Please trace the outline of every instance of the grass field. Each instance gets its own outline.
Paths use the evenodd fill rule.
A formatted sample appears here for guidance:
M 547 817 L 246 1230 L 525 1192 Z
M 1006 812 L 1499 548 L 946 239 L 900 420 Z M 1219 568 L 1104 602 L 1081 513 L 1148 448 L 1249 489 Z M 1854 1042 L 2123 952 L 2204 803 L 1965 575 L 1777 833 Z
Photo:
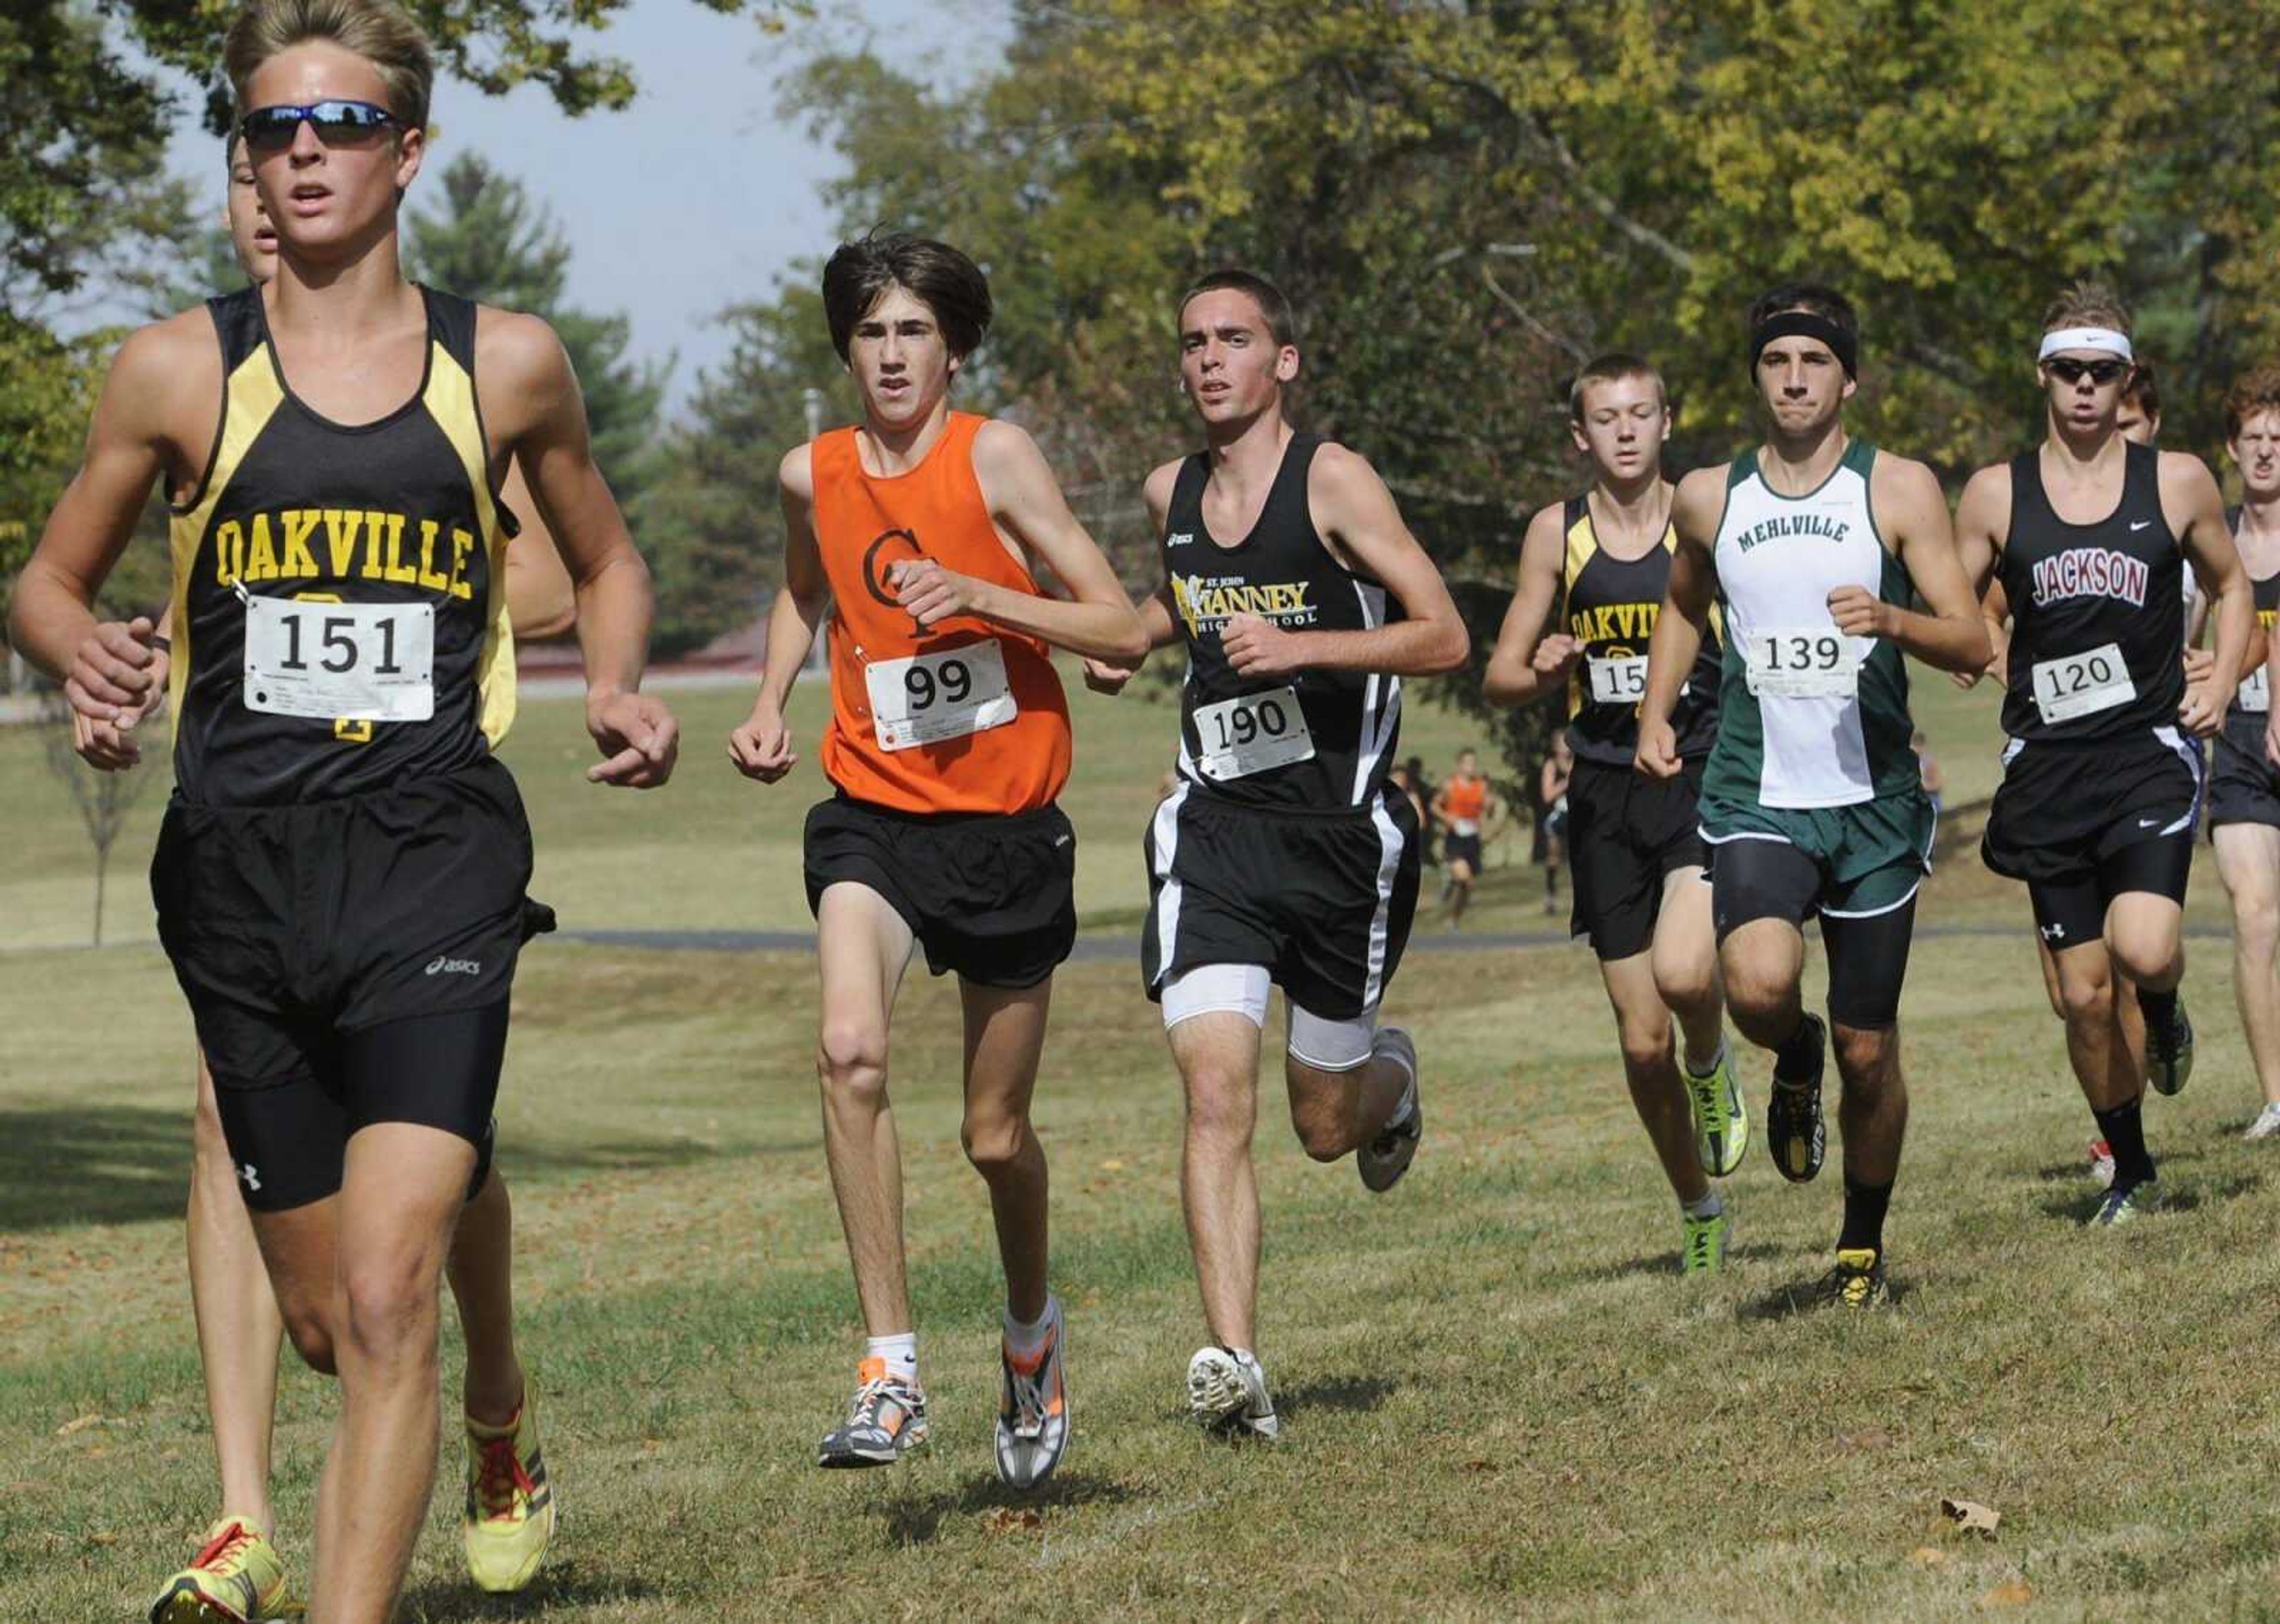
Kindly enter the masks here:
M 1063 971 L 1037 1114 L 1055 1172 L 1056 1279 L 1070 1306 L 1075 1443 L 1050 1491 L 1027 1503 L 1000 1493 L 988 1466 L 997 1296 L 985 1201 L 957 1151 L 955 995 L 920 978 L 906 987 L 895 1058 L 915 1297 L 937 1431 L 931 1453 L 888 1473 L 819 1474 L 811 1451 L 845 1399 L 859 1331 L 820 1150 L 812 1068 L 813 970 L 805 954 L 638 953 L 553 941 L 526 957 L 500 1126 L 518 1212 L 523 1343 L 545 1391 L 549 1462 L 566 1509 L 554 1559 L 529 1597 L 485 1602 L 458 1575 L 451 1489 L 439 1491 L 404 1618 L 705 1621 L 810 1617 L 1670 1619 L 2280 1619 L 2280 1407 L 2271 1381 L 2274 1151 L 2236 1139 L 2253 1102 L 2216 942 L 2197 942 L 2190 989 L 2203 1048 L 2192 1088 L 2148 1112 L 2177 1208 L 2121 1234 L 2086 1234 L 2088 1125 L 2036 976 L 2021 897 L 1963 854 L 1933 881 L 1924 923 L 2020 926 L 1920 942 L 1905 1008 L 1916 1117 L 1891 1230 L 1897 1303 L 1865 1320 L 1791 1311 L 1833 1238 L 1837 1180 L 1789 1188 L 1755 1151 L 1728 1189 L 1740 1227 L 1726 1275 L 1681 1286 L 1675 1218 L 1623 1094 L 1598 977 L 1581 948 L 1413 952 L 1389 1008 L 1421 1037 L 1429 1128 L 1415 1171 L 1388 1197 L 1302 1157 L 1269 1097 L 1258 1144 L 1267 1228 L 1261 1343 L 1288 1424 L 1277 1446 L 1229 1450 L 1185 1425 L 1180 1375 L 1201 1333 L 1175 1201 L 1179 1104 L 1159 1031 L 1129 963 L 1082 962 Z M 0 1068 L 0 1618 L 124 1620 L 217 1509 L 180 1251 L 189 1100 L 187 1017 L 149 932 L 142 883 L 157 793 L 122 843 L 112 948 L 0 953 L 10 1041 Z M 742 696 L 689 693 L 682 775 L 652 798 L 588 789 L 574 704 L 534 705 L 510 749 L 537 824 L 542 893 L 575 926 L 798 927 L 797 823 L 818 783 L 749 788 L 717 756 Z M 1128 935 L 1143 899 L 1137 835 L 1167 750 L 1168 708 L 1083 703 L 1073 789 L 1088 927 Z M 0 738 L 0 942 L 23 948 L 85 935 L 84 846 L 22 735 Z M 327 1383 L 289 1371 L 278 1419 L 279 1510 L 297 1566 L 334 1402 Z M 1992 705 L 1930 680 L 1917 689 L 1957 801 L 1992 785 Z M 1483 927 L 1541 927 L 1533 870 L 1491 868 Z M 1468 726 L 1420 706 L 1408 741 L 1439 772 Z M 1952 1532 L 1937 1510 L 1943 1495 L 1984 1502 L 2004 1516 L 1993 1539 Z M 2223 916 L 2206 866 L 2195 917 Z

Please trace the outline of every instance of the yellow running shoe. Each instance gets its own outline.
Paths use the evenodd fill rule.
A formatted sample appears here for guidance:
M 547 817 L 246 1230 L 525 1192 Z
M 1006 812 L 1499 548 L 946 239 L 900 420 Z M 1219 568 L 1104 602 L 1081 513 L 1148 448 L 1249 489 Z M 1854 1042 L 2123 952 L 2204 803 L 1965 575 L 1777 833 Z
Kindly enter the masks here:
M 497 1593 L 520 1590 L 529 1582 L 543 1558 L 555 1527 L 556 1511 L 537 1434 L 535 1387 L 527 1380 L 523 1402 L 512 1423 L 495 1428 L 469 1418 L 466 1420 L 467 1459 L 466 1495 L 463 1525 L 463 1542 L 470 1575 L 482 1590 Z
M 283 1564 L 265 1530 L 249 1519 L 232 1515 L 216 1521 L 207 1531 L 205 1542 L 190 1565 L 170 1579 L 149 1611 L 152 1624 L 261 1624 L 287 1612 L 288 1586 Z

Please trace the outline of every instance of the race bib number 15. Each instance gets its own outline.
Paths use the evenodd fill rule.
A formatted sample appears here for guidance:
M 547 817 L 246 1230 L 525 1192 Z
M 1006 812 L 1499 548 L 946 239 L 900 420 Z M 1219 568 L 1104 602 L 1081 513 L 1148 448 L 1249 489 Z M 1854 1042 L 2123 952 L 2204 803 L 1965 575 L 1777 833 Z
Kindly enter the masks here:
M 1020 712 L 1009 689 L 1000 643 L 993 638 L 944 651 L 869 663 L 865 668 L 866 685 L 876 736 L 882 750 L 894 751 L 992 729 L 1013 722 Z
M 250 596 L 246 601 L 243 689 L 245 706 L 258 712 L 319 720 L 398 722 L 430 720 L 434 713 L 435 608 L 429 604 L 362 604 Z
M 1622 657 L 1594 658 L 1586 661 L 1591 701 L 1603 704 L 1637 704 L 1643 700 L 1646 689 L 1647 658 L 1645 655 Z
M 1752 695 L 1787 697 L 1852 697 L 1857 691 L 1864 643 L 1829 626 L 1809 628 L 1771 628 L 1752 632 L 1745 646 L 1747 689 Z

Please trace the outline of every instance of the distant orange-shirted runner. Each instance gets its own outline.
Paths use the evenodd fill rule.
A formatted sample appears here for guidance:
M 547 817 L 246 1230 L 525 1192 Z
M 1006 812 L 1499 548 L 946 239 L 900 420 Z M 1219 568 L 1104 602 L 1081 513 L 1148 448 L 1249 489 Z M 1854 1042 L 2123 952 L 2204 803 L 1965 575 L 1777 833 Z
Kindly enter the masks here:
M 1053 803 L 1069 774 L 1071 737 L 1066 697 L 1042 642 L 967 615 L 922 629 L 896 601 L 891 566 L 925 557 L 949 569 L 1036 596 L 1039 587 L 997 531 L 974 469 L 973 440 L 987 419 L 953 411 L 940 438 L 916 468 L 887 477 L 864 470 L 855 427 L 831 431 L 813 443 L 815 535 L 835 604 L 828 635 L 835 716 L 821 747 L 821 767 L 835 786 L 857 800 L 908 812 L 1023 812 Z

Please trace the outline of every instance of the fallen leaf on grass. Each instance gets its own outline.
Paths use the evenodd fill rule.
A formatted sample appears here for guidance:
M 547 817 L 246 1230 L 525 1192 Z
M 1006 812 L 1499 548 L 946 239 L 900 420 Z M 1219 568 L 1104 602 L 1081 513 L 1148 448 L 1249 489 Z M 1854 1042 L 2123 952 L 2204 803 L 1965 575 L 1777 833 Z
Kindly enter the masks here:
M 1126 1165 L 1121 1159 L 1109 1158 L 1098 1163 L 1100 1172 L 1120 1172 L 1125 1169 Z
M 1858 1452 L 1891 1447 L 1893 1441 L 1891 1434 L 1882 1428 L 1870 1428 L 1852 1435 L 1839 1435 L 1835 1442 L 1838 1451 L 1845 1453 Z
M 1952 1564 L 1953 1559 L 1945 1552 L 1933 1547 L 1921 1546 L 1909 1552 L 1909 1559 L 1919 1566 L 1932 1568 L 1945 1567 Z
M 1963 1531 L 1981 1533 L 1991 1538 L 1997 1530 L 2000 1521 L 2000 1513 L 1989 1507 L 1970 1500 L 1944 1497 L 1940 1502 L 1940 1510 Z
M 65 1423 L 57 1428 L 54 1435 L 60 1437 L 69 1436 L 99 1423 L 102 1418 L 98 1412 L 89 1412 L 79 1416 Z
M 1042 1527 L 1044 1519 L 1038 1511 L 1028 1508 L 998 1507 L 985 1513 L 982 1519 L 982 1525 L 989 1532 L 1002 1534 L 1037 1529 Z
M 1468 1459 L 1463 1463 L 1462 1468 L 1465 1472 L 1475 1474 L 1494 1474 L 1498 1470 L 1498 1466 L 1492 1461 L 1485 1459 Z
M 2021 1579 L 2012 1579 L 1994 1587 L 1980 1597 L 1979 1605 L 1987 1609 L 2025 1605 L 2033 1599 L 2033 1591 L 2028 1583 Z

